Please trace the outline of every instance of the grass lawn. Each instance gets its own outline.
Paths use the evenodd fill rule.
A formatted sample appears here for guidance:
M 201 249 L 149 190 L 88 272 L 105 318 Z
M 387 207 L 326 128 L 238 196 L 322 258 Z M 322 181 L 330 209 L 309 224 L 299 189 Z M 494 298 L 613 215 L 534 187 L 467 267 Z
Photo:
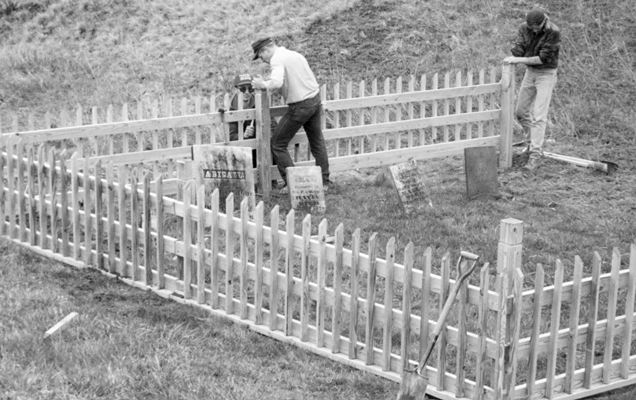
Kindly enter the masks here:
M 264 66 L 251 62 L 250 42 L 259 36 L 274 35 L 286 46 L 305 53 L 321 83 L 402 76 L 497 66 L 506 55 L 518 24 L 534 2 L 490 0 L 484 2 L 383 0 L 363 1 L 269 1 L 263 7 L 247 1 L 119 0 L 7 0 L 0 3 L 0 128 L 5 132 L 9 113 L 43 112 L 135 101 L 142 98 L 204 96 L 229 88 L 234 75 L 239 72 L 264 73 Z M 564 41 L 558 82 L 551 107 L 546 150 L 591 159 L 607 159 L 620 165 L 612 176 L 547 160 L 531 175 L 516 167 L 499 173 L 501 199 L 466 201 L 463 162 L 459 157 L 420 163 L 429 194 L 420 213 L 407 217 L 401 212 L 395 191 L 380 171 L 353 171 L 335 176 L 336 188 L 327 194 L 327 217 L 330 231 L 343 222 L 347 242 L 355 228 L 361 228 L 363 241 L 377 231 L 380 257 L 389 238 L 396 237 L 398 262 L 408 241 L 415 243 L 416 261 L 428 245 L 433 249 L 435 270 L 444 251 L 470 250 L 493 262 L 496 257 L 499 221 L 510 216 L 524 221 L 524 282 L 530 285 L 537 262 L 545 265 L 549 285 L 556 258 L 563 260 L 568 280 L 575 255 L 581 255 L 588 274 L 593 251 L 600 252 L 607 272 L 612 248 L 617 245 L 624 254 L 636 237 L 636 121 L 633 110 L 636 103 L 634 8 L 631 0 L 550 1 L 547 8 L 553 21 L 562 29 Z M 341 398 L 362 399 L 394 398 L 396 384 L 328 361 L 177 304 L 108 279 L 93 271 L 80 271 L 44 260 L 2 239 L 0 249 L 0 399 L 148 398 L 307 399 Z M 43 332 L 73 310 L 80 314 L 62 332 L 43 342 Z M 630 388 L 594 398 L 627 400 L 636 397 L 636 389 Z M 288 201 L 281 198 L 281 216 L 290 209 Z M 316 230 L 319 218 L 311 219 Z

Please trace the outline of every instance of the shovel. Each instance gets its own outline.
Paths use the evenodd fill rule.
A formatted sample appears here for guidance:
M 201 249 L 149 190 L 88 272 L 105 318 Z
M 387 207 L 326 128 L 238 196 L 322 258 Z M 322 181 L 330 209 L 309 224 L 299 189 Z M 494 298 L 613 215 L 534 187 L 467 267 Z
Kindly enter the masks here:
M 426 364 L 432 353 L 433 348 L 438 339 L 454 301 L 463 283 L 471 274 L 475 269 L 479 256 L 469 252 L 461 251 L 456 267 L 460 276 L 456 281 L 447 300 L 446 301 L 435 327 L 433 334 L 433 338 L 430 342 L 422 358 L 415 369 L 405 370 L 403 374 L 399 392 L 397 396 L 397 400 L 424 400 L 425 396 L 425 392 L 428 384 L 428 378 L 421 373 L 425 369 Z M 473 261 L 471 266 L 465 271 L 461 272 L 461 262 L 464 258 Z

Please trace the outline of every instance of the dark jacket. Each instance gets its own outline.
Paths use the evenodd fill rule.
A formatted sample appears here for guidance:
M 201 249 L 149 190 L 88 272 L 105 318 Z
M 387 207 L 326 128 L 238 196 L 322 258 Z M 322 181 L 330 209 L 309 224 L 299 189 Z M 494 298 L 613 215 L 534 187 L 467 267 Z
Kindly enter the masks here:
M 561 38 L 559 28 L 554 24 L 548 20 L 542 30 L 535 34 L 528 26 L 525 22 L 520 27 L 511 52 L 515 57 L 530 57 L 539 56 L 543 64 L 530 66 L 531 68 L 540 69 L 552 69 L 557 68 L 558 64 L 559 51 Z
M 243 94 L 243 102 L 242 109 L 251 109 L 255 108 L 255 97 L 253 93 L 248 94 Z M 238 122 L 230 122 L 229 126 L 230 141 L 239 140 L 239 129 Z M 238 93 L 233 95 L 230 104 L 230 110 L 238 110 Z M 271 121 L 270 127 L 272 134 L 276 128 L 277 124 L 273 117 Z M 243 131 L 247 128 L 252 124 L 253 120 L 246 120 L 243 124 Z

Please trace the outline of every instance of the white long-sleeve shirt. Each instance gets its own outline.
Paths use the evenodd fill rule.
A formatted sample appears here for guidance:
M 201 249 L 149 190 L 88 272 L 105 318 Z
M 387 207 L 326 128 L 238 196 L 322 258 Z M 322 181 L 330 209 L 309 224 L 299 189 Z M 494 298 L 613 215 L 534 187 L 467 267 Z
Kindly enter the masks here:
M 299 53 L 282 47 L 277 47 L 270 61 L 271 71 L 270 79 L 264 82 L 267 89 L 270 90 L 281 89 L 282 94 L 287 104 L 299 102 L 313 97 L 318 94 L 320 90 L 316 78 L 311 70 L 305 57 Z

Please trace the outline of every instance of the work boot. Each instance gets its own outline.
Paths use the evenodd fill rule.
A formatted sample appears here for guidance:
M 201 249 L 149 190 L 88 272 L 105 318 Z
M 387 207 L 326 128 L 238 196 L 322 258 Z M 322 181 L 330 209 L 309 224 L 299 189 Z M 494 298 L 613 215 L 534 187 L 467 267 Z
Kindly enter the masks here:
M 536 152 L 531 152 L 526 163 L 523 168 L 529 171 L 533 171 L 537 169 L 541 162 L 541 154 Z

